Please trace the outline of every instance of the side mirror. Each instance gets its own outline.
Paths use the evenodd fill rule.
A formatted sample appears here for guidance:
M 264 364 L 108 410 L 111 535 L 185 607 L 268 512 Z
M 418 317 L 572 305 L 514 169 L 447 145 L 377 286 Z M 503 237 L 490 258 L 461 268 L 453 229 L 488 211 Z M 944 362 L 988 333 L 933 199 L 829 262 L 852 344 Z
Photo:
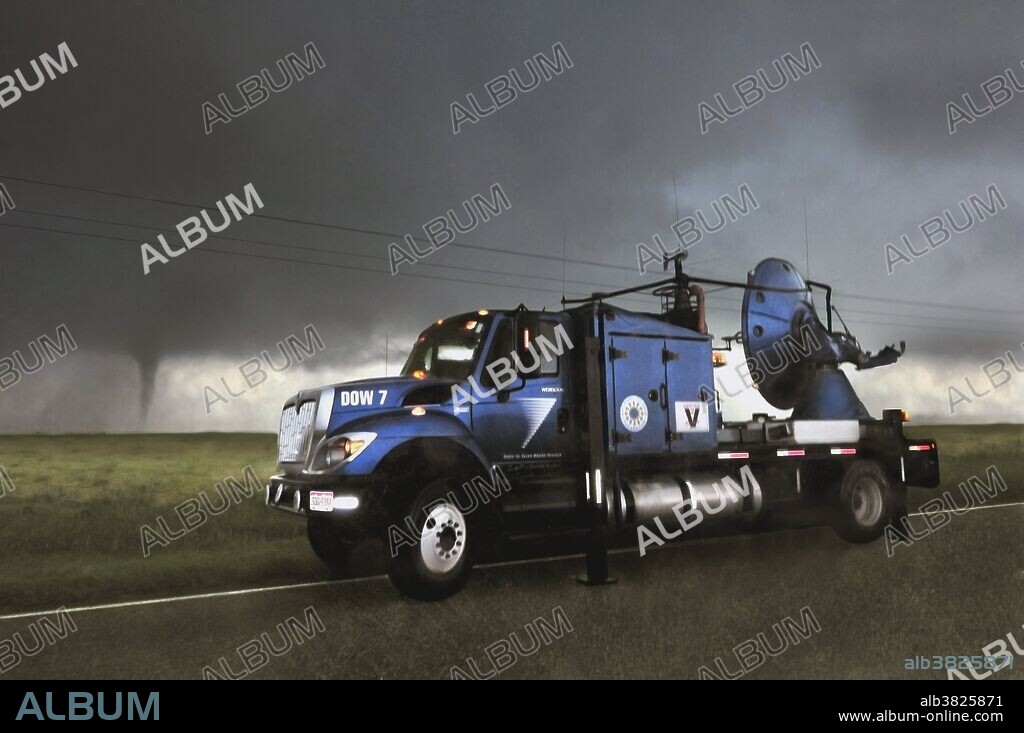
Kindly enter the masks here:
M 515 325 L 515 339 L 514 352 L 518 357 L 519 363 L 525 365 L 534 364 L 537 358 L 535 351 L 531 352 L 530 348 L 536 338 L 539 334 L 541 321 L 539 312 L 523 310 L 516 314 Z M 521 378 L 526 379 L 536 374 L 537 369 L 532 372 L 519 374 Z

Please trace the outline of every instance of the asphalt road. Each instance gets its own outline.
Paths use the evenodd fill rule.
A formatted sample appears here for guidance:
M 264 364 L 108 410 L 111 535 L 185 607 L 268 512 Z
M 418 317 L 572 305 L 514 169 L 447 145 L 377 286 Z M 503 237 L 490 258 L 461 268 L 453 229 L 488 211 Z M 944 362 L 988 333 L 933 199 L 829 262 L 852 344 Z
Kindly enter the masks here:
M 236 649 L 255 638 L 248 677 L 256 678 L 450 678 L 454 666 L 488 676 L 495 668 L 484 650 L 512 648 L 513 657 L 499 655 L 500 677 L 651 677 L 696 678 L 702 664 L 716 672 L 716 656 L 733 675 L 742 669 L 732 648 L 762 633 L 774 648 L 780 642 L 772 627 L 788 617 L 802 625 L 801 608 L 809 607 L 820 627 L 804 639 L 746 673 L 749 678 L 945 678 L 945 672 L 904 670 L 904 658 L 917 656 L 980 655 L 984 646 L 1013 632 L 1024 647 L 1024 551 L 1019 530 L 1024 506 L 1007 506 L 969 512 L 888 558 L 883 541 L 864 546 L 847 545 L 824 527 L 686 541 L 651 550 L 642 559 L 635 550 L 611 556 L 616 585 L 584 587 L 574 581 L 584 562 L 576 557 L 478 568 L 465 591 L 444 603 L 424 604 L 400 598 L 385 578 L 377 577 L 250 594 L 73 612 L 77 630 L 7 670 L 2 678 L 201 678 L 204 665 L 222 672 L 221 657 L 236 675 L 247 670 Z M 292 617 L 305 622 L 304 610 L 312 606 L 324 629 L 277 657 L 258 655 L 261 634 L 284 647 L 277 625 Z M 33 617 L 0 620 L 0 640 L 18 632 L 31 649 Z M 1017 655 L 1015 668 L 997 671 L 998 678 L 1024 678 L 1024 655 Z M 544 632 L 539 616 L 557 633 Z

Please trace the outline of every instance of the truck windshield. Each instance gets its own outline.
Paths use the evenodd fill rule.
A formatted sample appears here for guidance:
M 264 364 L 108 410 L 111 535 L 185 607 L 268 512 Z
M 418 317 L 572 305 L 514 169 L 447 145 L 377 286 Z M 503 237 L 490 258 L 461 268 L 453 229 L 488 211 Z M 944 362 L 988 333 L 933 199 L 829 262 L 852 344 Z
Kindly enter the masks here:
M 462 380 L 471 375 L 484 339 L 486 321 L 470 317 L 466 319 L 449 319 L 442 323 L 433 325 L 424 331 L 417 340 L 402 370 L 401 375 L 421 378 L 432 377 L 436 378 Z

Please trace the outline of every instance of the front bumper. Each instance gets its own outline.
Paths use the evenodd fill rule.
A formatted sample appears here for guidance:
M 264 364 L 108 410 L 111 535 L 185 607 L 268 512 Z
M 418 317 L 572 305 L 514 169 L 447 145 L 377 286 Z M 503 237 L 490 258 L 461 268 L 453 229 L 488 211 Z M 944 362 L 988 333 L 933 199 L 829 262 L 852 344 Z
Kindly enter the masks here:
M 265 502 L 268 507 L 300 516 L 315 516 L 330 517 L 334 519 L 354 519 L 367 516 L 372 513 L 375 495 L 369 481 L 357 478 L 339 479 L 335 477 L 325 481 L 322 477 L 315 481 L 291 477 L 284 474 L 280 474 L 271 477 L 265 488 Z M 329 493 L 333 494 L 333 503 L 330 510 L 310 510 L 310 496 L 312 492 Z

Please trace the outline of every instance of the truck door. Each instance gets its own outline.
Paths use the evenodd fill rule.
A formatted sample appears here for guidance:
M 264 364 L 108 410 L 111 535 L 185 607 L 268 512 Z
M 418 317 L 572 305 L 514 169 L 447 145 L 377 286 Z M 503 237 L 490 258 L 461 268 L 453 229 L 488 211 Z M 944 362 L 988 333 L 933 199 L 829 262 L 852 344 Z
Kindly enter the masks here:
M 664 352 L 671 451 L 675 453 L 687 453 L 713 450 L 717 445 L 717 424 L 718 420 L 713 387 L 710 343 L 706 340 L 669 338 L 664 341 Z
M 539 462 L 563 460 L 568 454 L 571 425 L 570 396 L 568 392 L 569 372 L 569 354 L 567 347 L 562 354 L 542 363 L 537 373 L 525 381 L 520 388 L 509 389 L 482 399 L 472 407 L 473 431 L 489 459 L 495 462 Z M 514 327 L 511 318 L 502 318 L 483 366 L 501 358 L 510 358 L 514 342 Z M 557 343 L 554 329 L 558 322 L 553 317 L 541 320 L 541 335 L 551 344 Z M 494 389 L 485 369 L 481 375 L 481 386 L 486 390 Z
M 613 426 L 613 442 L 617 453 L 623 455 L 664 453 L 668 451 L 665 369 L 662 353 L 664 340 L 659 338 L 613 334 L 610 338 L 611 348 L 609 354 L 613 385 L 613 405 L 609 405 Z

